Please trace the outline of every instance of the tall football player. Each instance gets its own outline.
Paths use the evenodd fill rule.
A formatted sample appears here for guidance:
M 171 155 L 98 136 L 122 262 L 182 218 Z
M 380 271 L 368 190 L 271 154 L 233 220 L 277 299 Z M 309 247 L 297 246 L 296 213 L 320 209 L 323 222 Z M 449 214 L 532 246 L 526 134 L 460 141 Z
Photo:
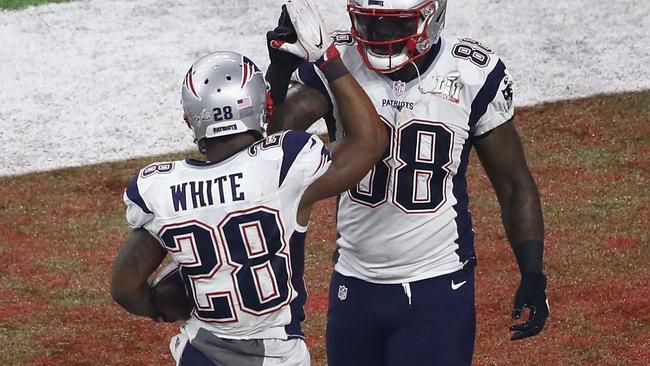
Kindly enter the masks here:
M 311 207 L 314 202 L 340 193 L 354 186 L 378 160 L 387 146 L 386 133 L 370 100 L 347 70 L 330 38 L 321 39 L 326 29 L 308 0 L 296 0 L 289 7 L 300 11 L 304 21 L 298 29 L 300 54 L 318 65 L 338 103 L 346 136 L 330 151 L 318 137 L 307 133 L 290 131 L 263 137 L 268 87 L 262 73 L 250 59 L 232 52 L 216 52 L 199 59 L 190 68 L 182 88 L 182 99 L 186 120 L 206 161 L 186 160 L 153 164 L 141 170 L 124 192 L 128 223 L 132 229 L 113 264 L 111 292 L 114 299 L 131 313 L 156 319 L 169 318 L 155 307 L 147 279 L 168 253 L 177 265 L 194 305 L 190 318 L 169 346 L 179 365 L 309 365 L 310 361 L 300 328 L 306 296 L 303 279 L 304 241 Z
M 530 309 L 526 320 L 511 327 L 513 341 L 532 336 L 541 332 L 549 312 L 545 294 L 546 278 L 543 272 L 543 220 L 538 190 L 529 170 L 514 123 L 512 81 L 503 62 L 490 48 L 472 39 L 449 39 L 439 36 L 445 22 L 446 0 L 349 0 L 347 8 L 352 24 L 351 32 L 341 32 L 331 35 L 341 50 L 343 61 L 372 100 L 389 134 L 389 145 L 382 158 L 361 182 L 340 196 L 337 220 L 338 235 L 336 263 L 330 286 L 327 337 L 327 352 L 330 365 L 469 365 L 472 358 L 475 334 L 474 281 L 475 255 L 465 173 L 471 148 L 475 148 L 500 202 L 503 224 L 521 272 L 521 281 L 515 296 L 512 318 L 519 319 L 524 308 Z M 293 77 L 300 82 L 287 97 L 286 89 L 292 73 L 302 60 L 277 51 L 283 48 L 282 41 L 295 37 L 286 13 L 275 30 L 267 34 L 271 64 L 266 78 L 271 82 L 276 109 L 271 129 L 304 129 L 320 117 L 325 117 L 331 139 L 339 139 L 347 134 L 340 126 L 342 109 L 320 71 L 312 65 L 303 63 Z

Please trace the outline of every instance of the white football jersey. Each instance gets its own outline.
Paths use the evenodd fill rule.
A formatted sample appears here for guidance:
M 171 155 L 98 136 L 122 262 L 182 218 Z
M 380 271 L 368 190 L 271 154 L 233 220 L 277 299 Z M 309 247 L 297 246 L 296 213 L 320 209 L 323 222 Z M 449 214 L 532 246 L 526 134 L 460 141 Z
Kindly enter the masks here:
M 306 298 L 303 278 L 304 240 L 306 229 L 297 223 L 298 204 L 306 188 L 327 170 L 331 162 L 329 152 L 319 138 L 305 132 L 288 131 L 268 137 L 220 162 L 201 162 L 192 159 L 153 164 L 141 170 L 129 185 L 124 195 L 128 225 L 134 229 L 143 228 L 157 238 L 179 267 L 184 283 L 196 307 L 184 328 L 191 340 L 201 327 L 222 338 L 247 339 L 285 338 L 302 335 L 298 325 L 304 318 L 303 306 Z
M 337 219 L 339 256 L 335 268 L 339 273 L 378 283 L 399 283 L 410 282 L 454 272 L 475 257 L 465 174 L 473 138 L 483 135 L 512 118 L 514 114 L 512 102 L 512 81 L 502 61 L 489 48 L 471 39 L 442 39 L 429 54 L 435 58 L 420 77 L 406 83 L 392 80 L 382 74 L 369 70 L 364 64 L 350 37 L 339 33 L 336 38 L 341 48 L 343 61 L 373 102 L 391 136 L 388 150 L 382 159 L 355 188 L 340 196 Z M 333 110 L 326 120 L 331 139 L 341 135 L 337 108 L 322 74 L 310 65 L 302 65 L 295 77 L 298 81 L 318 89 L 329 98 Z

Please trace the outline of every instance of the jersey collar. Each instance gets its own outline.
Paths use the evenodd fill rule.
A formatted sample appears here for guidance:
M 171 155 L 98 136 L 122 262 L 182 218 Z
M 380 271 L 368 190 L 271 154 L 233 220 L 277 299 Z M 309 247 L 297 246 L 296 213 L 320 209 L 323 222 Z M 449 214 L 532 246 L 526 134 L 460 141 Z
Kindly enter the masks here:
M 189 165 L 197 167 L 204 167 L 217 165 L 233 158 L 240 153 L 245 150 L 249 148 L 250 148 L 251 145 L 247 145 L 236 151 L 232 154 L 229 156 L 224 158 L 224 159 L 216 161 L 206 161 L 198 160 L 190 158 L 185 159 L 185 162 Z

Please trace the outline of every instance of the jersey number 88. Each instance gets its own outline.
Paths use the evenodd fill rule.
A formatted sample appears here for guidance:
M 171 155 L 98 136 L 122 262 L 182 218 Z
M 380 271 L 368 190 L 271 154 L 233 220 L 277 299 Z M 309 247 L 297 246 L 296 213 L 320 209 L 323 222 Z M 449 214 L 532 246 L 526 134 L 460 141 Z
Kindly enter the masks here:
M 397 131 L 384 120 L 391 136 L 390 143 L 386 153 L 369 174 L 355 187 L 348 191 L 352 201 L 366 206 L 377 207 L 387 202 L 390 196 L 392 203 L 407 213 L 428 213 L 437 211 L 446 200 L 446 184 L 450 171 L 454 132 L 442 123 L 422 120 L 412 120 L 397 129 Z M 391 185 L 393 190 L 388 190 Z M 395 164 L 389 164 L 394 160 Z

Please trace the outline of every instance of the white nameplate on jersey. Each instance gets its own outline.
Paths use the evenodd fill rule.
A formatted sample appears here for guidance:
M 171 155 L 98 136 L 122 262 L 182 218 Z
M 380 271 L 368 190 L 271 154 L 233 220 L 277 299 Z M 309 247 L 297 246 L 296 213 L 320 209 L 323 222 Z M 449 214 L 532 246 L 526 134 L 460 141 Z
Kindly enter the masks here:
M 212 179 L 197 181 L 190 181 L 172 185 L 170 187 L 171 198 L 175 212 L 180 212 L 207 206 L 219 205 L 246 200 L 245 193 L 241 190 L 242 182 L 244 178 L 243 173 L 236 173 L 222 176 Z
M 340 285 L 338 291 L 338 298 L 342 301 L 346 300 L 347 298 L 348 290 L 346 286 L 342 285 Z

